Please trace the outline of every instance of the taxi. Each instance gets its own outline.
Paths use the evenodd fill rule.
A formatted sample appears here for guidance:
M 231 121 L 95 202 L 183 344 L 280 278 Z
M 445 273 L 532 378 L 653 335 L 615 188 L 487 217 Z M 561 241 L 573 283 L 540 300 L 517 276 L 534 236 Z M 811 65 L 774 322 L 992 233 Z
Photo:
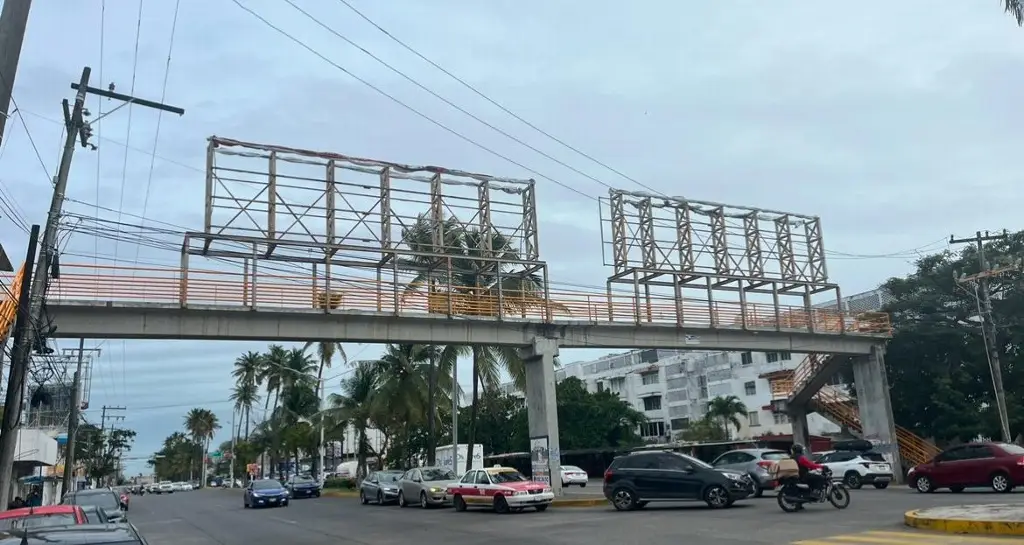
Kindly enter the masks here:
M 546 510 L 554 500 L 554 495 L 550 486 L 543 483 L 532 481 L 513 468 L 498 466 L 485 469 L 473 470 L 466 473 L 459 482 L 450 484 L 447 488 L 446 494 L 451 500 L 456 511 L 464 511 L 469 507 L 479 507 L 491 509 L 498 513 L 519 512 L 530 506 L 540 512 Z

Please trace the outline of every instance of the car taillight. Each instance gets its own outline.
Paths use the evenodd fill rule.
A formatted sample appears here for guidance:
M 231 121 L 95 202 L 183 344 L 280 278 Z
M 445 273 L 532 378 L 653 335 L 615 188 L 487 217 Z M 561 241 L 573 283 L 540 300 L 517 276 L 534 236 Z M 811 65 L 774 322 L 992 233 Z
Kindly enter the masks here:
M 1018 460 L 1017 465 L 1022 466 L 1024 466 L 1024 456 L 1023 456 Z
M 611 479 L 612 473 L 611 469 L 609 469 L 604 472 L 604 481 L 607 482 Z
M 775 462 L 769 461 L 758 461 L 757 464 L 758 466 L 767 470 L 773 466 Z

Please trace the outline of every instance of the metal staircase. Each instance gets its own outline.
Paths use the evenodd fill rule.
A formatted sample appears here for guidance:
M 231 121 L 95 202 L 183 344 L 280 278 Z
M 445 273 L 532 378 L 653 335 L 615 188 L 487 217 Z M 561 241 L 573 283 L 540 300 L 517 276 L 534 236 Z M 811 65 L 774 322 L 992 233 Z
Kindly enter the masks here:
M 17 317 L 18 307 L 18 301 L 23 279 L 25 269 L 24 264 L 19 270 L 6 290 L 2 294 L 2 301 L 0 301 L 0 339 L 6 339 L 10 333 Z
M 810 399 L 809 408 L 823 416 L 838 426 L 846 428 L 856 435 L 861 436 L 863 432 L 856 403 L 850 396 L 831 386 L 825 386 L 818 389 Z M 817 373 L 827 367 L 832 356 L 815 354 L 811 354 L 788 376 L 779 376 L 772 379 L 770 385 L 774 399 L 790 399 L 796 393 L 807 386 Z M 896 434 L 901 456 L 907 465 L 917 465 L 928 461 L 941 451 L 932 443 L 918 436 L 906 428 L 896 426 Z

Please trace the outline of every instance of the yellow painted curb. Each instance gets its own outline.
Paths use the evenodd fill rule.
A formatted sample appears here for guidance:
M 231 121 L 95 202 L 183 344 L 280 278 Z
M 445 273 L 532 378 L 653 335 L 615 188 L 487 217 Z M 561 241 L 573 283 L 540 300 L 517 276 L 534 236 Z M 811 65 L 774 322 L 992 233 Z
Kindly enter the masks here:
M 921 515 L 919 510 L 913 510 L 905 513 L 904 522 L 906 526 L 924 530 L 956 534 L 974 534 L 1012 536 L 1024 536 L 1024 522 L 1004 521 L 992 521 L 927 517 Z
M 567 507 L 571 508 L 578 507 L 592 507 L 608 505 L 608 500 L 604 498 L 594 498 L 592 499 L 555 499 L 552 504 L 555 507 Z
M 322 490 L 322 496 L 327 497 L 350 497 L 354 498 L 358 497 L 358 492 L 354 491 L 342 490 Z

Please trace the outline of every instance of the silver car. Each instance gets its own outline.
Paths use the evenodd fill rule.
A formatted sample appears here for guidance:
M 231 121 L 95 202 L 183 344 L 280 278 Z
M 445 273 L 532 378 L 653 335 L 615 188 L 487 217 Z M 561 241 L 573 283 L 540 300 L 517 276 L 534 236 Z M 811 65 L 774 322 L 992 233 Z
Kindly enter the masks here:
M 423 508 L 445 505 L 451 502 L 446 493 L 447 487 L 458 480 L 456 476 L 450 469 L 441 467 L 424 467 L 412 469 L 406 472 L 399 481 L 400 489 L 398 500 L 399 506 L 404 507 L 415 504 Z
M 770 469 L 778 460 L 789 458 L 789 453 L 775 449 L 738 449 L 724 453 L 711 463 L 717 469 L 727 469 L 748 474 L 751 478 L 755 486 L 753 497 L 762 497 L 764 490 L 772 490 L 776 488 L 778 483 L 774 481 Z

